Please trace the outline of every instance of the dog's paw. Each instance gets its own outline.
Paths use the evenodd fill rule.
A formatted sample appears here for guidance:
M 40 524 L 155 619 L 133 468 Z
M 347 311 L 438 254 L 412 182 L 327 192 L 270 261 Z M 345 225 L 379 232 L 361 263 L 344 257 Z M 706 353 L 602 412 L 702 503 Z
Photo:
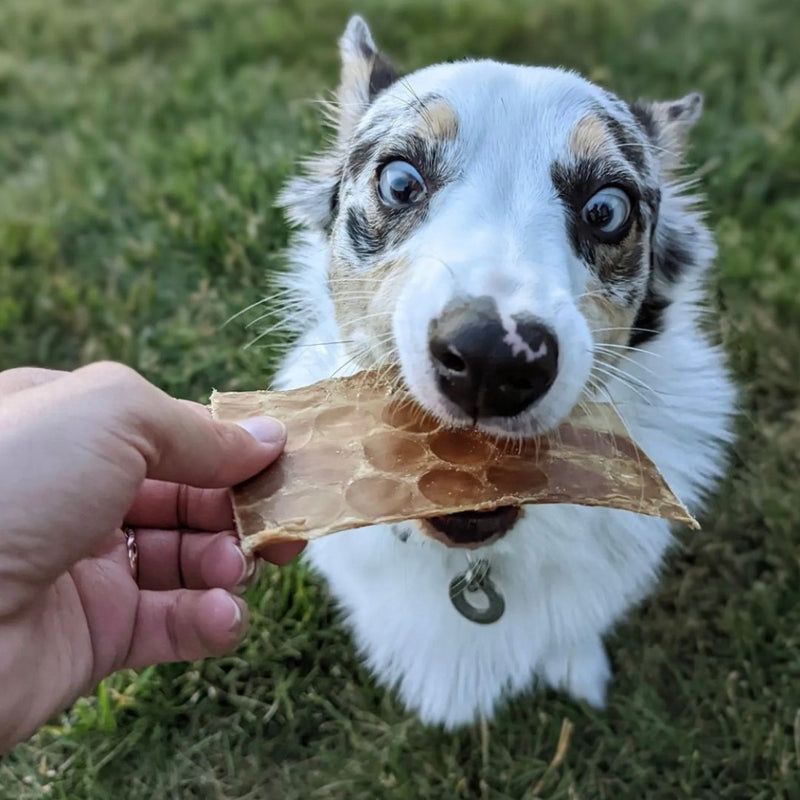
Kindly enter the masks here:
M 551 688 L 568 693 L 574 699 L 585 702 L 596 708 L 603 708 L 606 702 L 607 688 L 611 675 L 610 665 L 601 640 L 597 637 L 591 640 L 569 648 L 551 652 L 542 664 L 540 673 L 543 681 Z

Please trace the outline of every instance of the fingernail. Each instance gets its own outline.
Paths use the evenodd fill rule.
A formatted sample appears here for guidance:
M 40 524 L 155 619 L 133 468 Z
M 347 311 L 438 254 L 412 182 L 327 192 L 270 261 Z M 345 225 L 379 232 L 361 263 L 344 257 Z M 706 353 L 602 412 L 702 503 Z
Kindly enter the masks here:
M 242 556 L 244 563 L 244 567 L 237 585 L 231 590 L 233 594 L 240 596 L 244 594 L 251 580 L 257 572 L 257 564 L 254 556 L 245 556 L 242 552 Z
M 286 430 L 283 424 L 279 421 L 270 417 L 256 417 L 240 421 L 237 424 L 257 440 L 267 444 L 279 444 L 283 443 L 286 437 Z
M 233 613 L 232 620 L 229 627 L 229 631 L 237 636 L 241 636 L 244 631 L 244 614 L 242 602 L 231 596 L 230 601 L 233 606 Z
M 246 584 L 252 577 L 255 571 L 255 559 L 251 556 L 246 556 L 242 550 L 237 547 L 236 549 L 241 561 L 241 569 L 237 584 Z

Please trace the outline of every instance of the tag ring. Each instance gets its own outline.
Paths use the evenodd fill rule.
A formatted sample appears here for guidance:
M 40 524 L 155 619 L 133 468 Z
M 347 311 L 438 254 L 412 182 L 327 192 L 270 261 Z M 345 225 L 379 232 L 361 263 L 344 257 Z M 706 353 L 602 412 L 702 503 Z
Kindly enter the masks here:
M 492 624 L 501 618 L 505 610 L 505 600 L 490 577 L 490 565 L 485 559 L 480 559 L 476 562 L 471 564 L 466 571 L 454 577 L 449 586 L 449 597 L 454 607 L 463 617 L 477 624 Z M 473 605 L 467 593 L 481 592 L 487 600 L 484 607 Z

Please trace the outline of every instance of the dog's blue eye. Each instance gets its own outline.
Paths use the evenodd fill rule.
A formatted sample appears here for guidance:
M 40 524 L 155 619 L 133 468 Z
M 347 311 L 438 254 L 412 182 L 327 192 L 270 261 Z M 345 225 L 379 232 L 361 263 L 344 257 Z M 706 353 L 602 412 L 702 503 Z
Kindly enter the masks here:
M 396 208 L 417 204 L 425 195 L 427 190 L 420 174 L 411 164 L 403 161 L 394 161 L 385 165 L 379 174 L 378 185 L 378 192 L 381 200 L 388 206 Z
M 630 218 L 632 205 L 629 196 L 621 189 L 617 187 L 605 187 L 592 196 L 582 209 L 582 219 L 599 234 L 607 236 L 612 236 L 622 230 Z

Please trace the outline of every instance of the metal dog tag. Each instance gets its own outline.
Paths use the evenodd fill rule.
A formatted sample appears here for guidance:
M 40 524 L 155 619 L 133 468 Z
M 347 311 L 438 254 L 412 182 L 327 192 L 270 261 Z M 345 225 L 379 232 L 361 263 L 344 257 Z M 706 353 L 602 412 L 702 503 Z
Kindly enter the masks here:
M 478 624 L 492 624 L 501 618 L 505 610 L 505 600 L 490 578 L 490 566 L 488 560 L 480 559 L 470 565 L 466 571 L 456 576 L 451 582 L 449 588 L 449 594 L 451 601 L 458 612 L 467 619 Z

